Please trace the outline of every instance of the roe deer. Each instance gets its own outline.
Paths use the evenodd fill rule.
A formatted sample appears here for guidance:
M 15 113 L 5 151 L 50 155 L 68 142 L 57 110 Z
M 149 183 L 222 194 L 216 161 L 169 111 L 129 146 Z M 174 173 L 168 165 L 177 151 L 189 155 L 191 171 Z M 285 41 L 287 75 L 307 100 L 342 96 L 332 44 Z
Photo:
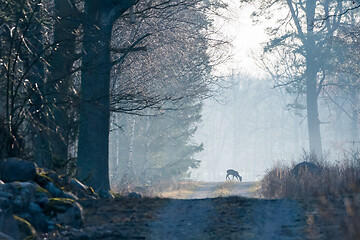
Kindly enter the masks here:
M 226 179 L 229 179 L 230 181 L 230 177 L 228 176 L 232 175 L 234 177 L 231 179 L 237 178 L 240 182 L 242 181 L 242 177 L 240 176 L 238 172 L 232 169 L 228 169 L 230 170 L 227 170 L 227 174 Z

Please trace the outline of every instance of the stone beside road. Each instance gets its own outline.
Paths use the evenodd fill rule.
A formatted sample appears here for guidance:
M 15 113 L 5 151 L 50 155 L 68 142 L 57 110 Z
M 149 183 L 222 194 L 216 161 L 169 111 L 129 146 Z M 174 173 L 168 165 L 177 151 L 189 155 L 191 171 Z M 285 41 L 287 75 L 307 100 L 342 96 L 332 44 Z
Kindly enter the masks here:
M 54 172 L 39 168 L 33 162 L 14 158 L 10 158 L 0 161 L 0 239 L 38 239 L 41 234 L 56 232 L 65 228 L 78 229 L 84 225 L 84 214 L 83 207 L 78 203 L 79 199 L 100 199 L 99 195 L 94 192 L 92 188 L 86 186 L 76 179 L 58 175 Z M 114 197 L 109 191 L 102 191 L 100 195 L 105 198 L 112 198 Z

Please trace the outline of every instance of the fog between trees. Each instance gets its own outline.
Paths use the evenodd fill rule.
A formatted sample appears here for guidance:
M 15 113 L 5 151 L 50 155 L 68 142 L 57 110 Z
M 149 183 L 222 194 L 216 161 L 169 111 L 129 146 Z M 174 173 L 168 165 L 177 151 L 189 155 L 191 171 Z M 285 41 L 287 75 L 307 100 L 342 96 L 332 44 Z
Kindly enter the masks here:
M 220 83 L 211 74 L 211 66 L 222 59 L 221 48 L 227 43 L 211 31 L 211 17 L 218 9 L 227 7 L 220 1 L 97 1 L 22 1 L 1 1 L 1 99 L 1 158 L 20 157 L 33 160 L 40 166 L 74 176 L 97 190 L 109 190 L 109 140 L 111 113 L 115 113 L 113 119 L 114 131 L 122 129 L 121 117 L 126 113 L 141 116 L 155 116 L 161 123 L 161 114 L 170 113 L 170 119 L 156 128 L 154 137 L 161 139 L 155 148 L 150 145 L 151 137 L 142 141 L 146 151 L 142 167 L 159 169 L 174 166 L 168 177 L 184 175 L 189 166 L 196 167 L 198 163 L 191 155 L 200 150 L 202 145 L 190 144 L 187 139 L 196 132 L 194 124 L 200 119 L 201 100 L 212 95 L 212 86 Z M 135 132 L 142 120 L 131 119 L 130 143 L 117 142 L 126 149 L 121 155 L 127 156 L 124 183 L 148 181 L 137 176 L 133 180 L 125 178 L 143 171 L 135 171 L 133 148 L 136 139 Z M 162 150 L 163 141 L 169 144 L 172 138 L 178 139 L 179 147 L 174 143 L 164 148 L 176 148 L 177 152 L 172 151 L 173 156 L 165 155 L 171 150 Z M 150 162 L 151 154 L 155 154 L 155 167 L 144 163 Z M 184 124 L 175 132 L 177 122 Z M 166 133 L 162 127 L 172 130 Z M 217 45 L 216 51 L 209 46 Z M 149 123 L 148 130 L 154 125 Z
M 219 102 L 211 99 L 205 101 L 202 119 L 195 137 L 196 141 L 204 143 L 204 150 L 195 156 L 201 160 L 200 167 L 191 174 L 192 179 L 207 181 L 224 181 L 226 174 L 226 170 L 230 168 L 237 169 L 243 177 L 243 181 L 251 181 L 260 180 L 268 170 L 279 163 L 289 163 L 302 161 L 304 153 L 308 150 L 308 139 L 305 109 L 294 109 L 292 105 L 294 98 L 281 88 L 274 88 L 271 79 L 265 78 L 258 78 L 240 74 L 228 77 L 234 81 L 234 86 L 224 91 L 226 98 Z M 342 109 L 333 103 L 329 103 L 322 98 L 319 102 L 320 119 L 326 119 L 327 122 L 321 125 L 324 154 L 328 160 L 333 161 L 345 158 L 344 154 L 354 153 L 358 148 L 358 143 L 354 137 L 352 129 L 351 120 L 344 111 L 351 111 L 351 106 L 342 102 Z
M 0 108 L 1 132 L 1 158 L 17 156 L 35 161 L 38 165 L 77 177 L 97 190 L 110 188 L 110 180 L 113 187 L 126 188 L 131 185 L 146 185 L 188 178 L 191 171 L 201 166 L 191 177 L 206 180 L 222 180 L 227 168 L 236 168 L 246 181 L 258 180 L 266 169 L 277 161 L 295 159 L 305 151 L 321 156 L 336 157 L 346 151 L 356 151 L 359 140 L 358 125 L 359 53 L 358 1 L 290 1 L 255 0 L 232 3 L 218 0 L 206 1 L 190 0 L 158 1 L 50 1 L 0 0 L 1 56 Z M 255 6 L 251 17 L 255 25 L 271 20 L 270 27 L 265 29 L 269 37 L 261 46 L 261 52 L 253 55 L 257 63 L 267 73 L 262 79 L 237 73 L 241 71 L 235 68 L 232 75 L 216 71 L 217 67 L 225 63 L 232 50 L 228 40 L 219 33 L 215 19 L 227 13 L 243 14 L 238 8 L 247 4 Z M 222 99 L 222 104 L 216 103 L 216 99 Z M 247 38 L 245 33 L 236 36 Z
M 203 165 L 204 171 L 199 169 L 194 175 L 201 179 L 221 180 L 226 168 L 236 168 L 251 180 L 259 179 L 269 167 L 278 162 L 301 161 L 302 151 L 323 156 L 332 161 L 344 159 L 344 154 L 357 154 L 359 141 L 358 122 L 358 62 L 356 53 L 358 49 L 358 15 L 359 1 L 250 1 L 255 6 L 255 10 L 251 15 L 256 25 L 263 24 L 268 27 L 264 28 L 269 37 L 261 45 L 261 51 L 253 55 L 259 67 L 269 75 L 261 80 L 244 75 L 232 76 L 239 84 L 225 94 L 230 98 L 229 102 L 221 105 L 211 101 L 207 103 L 204 119 L 207 114 L 210 119 L 217 119 L 216 123 L 205 122 L 199 138 L 204 140 L 205 151 L 200 158 L 211 159 L 209 165 Z M 217 165 L 216 170 L 210 170 L 213 165 Z M 241 139 L 237 142 L 230 140 L 234 138 Z M 238 126 L 234 122 L 237 117 Z M 211 138 L 214 134 L 219 137 Z M 222 109 L 217 111 L 212 109 Z

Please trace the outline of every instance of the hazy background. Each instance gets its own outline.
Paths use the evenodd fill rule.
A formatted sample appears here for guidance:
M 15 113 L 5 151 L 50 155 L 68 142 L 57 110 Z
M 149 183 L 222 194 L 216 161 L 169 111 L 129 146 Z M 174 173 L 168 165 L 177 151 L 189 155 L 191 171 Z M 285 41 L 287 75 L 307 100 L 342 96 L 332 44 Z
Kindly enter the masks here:
M 291 106 L 297 97 L 287 94 L 285 88 L 274 88 L 275 84 L 274 79 L 261 68 L 257 61 L 263 50 L 264 42 L 269 41 L 269 37 L 265 32 L 266 27 L 274 25 L 275 19 L 264 20 L 259 24 L 254 24 L 251 14 L 257 8 L 256 4 L 239 7 L 235 1 L 228 1 L 230 6 L 229 11 L 225 12 L 223 17 L 216 19 L 216 25 L 224 36 L 232 41 L 232 58 L 225 63 L 217 66 L 216 71 L 220 74 L 229 76 L 224 80 L 234 85 L 223 91 L 221 97 L 204 100 L 202 121 L 194 138 L 194 142 L 200 142 L 204 144 L 204 150 L 195 156 L 201 161 L 200 168 L 191 171 L 191 178 L 195 180 L 208 181 L 224 181 L 226 174 L 226 170 L 230 168 L 238 170 L 244 181 L 254 181 L 259 180 L 263 177 L 267 170 L 276 164 L 298 162 L 302 161 L 303 154 L 309 151 L 306 113 L 305 109 L 295 109 Z M 322 123 L 321 128 L 323 147 L 326 159 L 330 161 L 337 161 L 347 154 L 357 149 L 357 144 L 352 139 L 350 119 L 346 116 L 345 111 L 351 112 L 339 95 L 339 103 L 336 107 L 325 97 L 319 97 L 319 112 Z M 278 11 L 276 16 L 281 17 L 282 11 Z
M 248 6 L 241 7 L 236 2 L 228 1 L 230 6 L 229 11 L 224 12 L 223 16 L 216 19 L 216 26 L 225 37 L 231 40 L 232 46 L 231 59 L 225 63 L 217 66 L 216 71 L 220 74 L 227 74 L 234 86 L 224 91 L 220 99 L 205 99 L 202 121 L 193 140 L 204 143 L 204 150 L 197 156 L 201 161 L 200 167 L 192 172 L 191 177 L 196 180 L 209 181 L 223 181 L 227 169 L 232 168 L 237 169 L 243 177 L 243 181 L 252 181 L 260 179 L 268 168 L 273 164 L 273 159 L 281 157 L 282 153 L 275 155 L 264 151 L 264 147 L 258 141 L 268 141 L 268 138 L 264 139 L 262 133 L 269 137 L 271 133 L 267 130 L 271 127 L 266 126 L 266 118 L 258 119 L 262 113 L 260 108 L 273 105 L 269 98 L 253 101 L 262 94 L 272 95 L 279 92 L 279 90 L 271 90 L 271 83 L 265 71 L 257 65 L 253 55 L 262 51 L 261 43 L 267 40 L 267 36 L 264 31 L 266 24 L 259 25 L 252 22 L 251 15 L 256 6 Z M 260 87 L 264 91 L 255 93 Z M 273 107 L 281 109 L 280 105 Z M 257 81 L 252 83 L 252 78 Z M 255 97 L 254 93 L 259 94 Z

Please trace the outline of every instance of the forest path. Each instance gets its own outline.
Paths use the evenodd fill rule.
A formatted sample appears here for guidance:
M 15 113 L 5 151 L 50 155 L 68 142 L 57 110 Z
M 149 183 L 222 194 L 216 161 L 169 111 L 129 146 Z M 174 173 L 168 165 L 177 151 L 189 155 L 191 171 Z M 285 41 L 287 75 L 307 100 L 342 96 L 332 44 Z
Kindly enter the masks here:
M 256 198 L 257 183 L 242 183 L 229 181 L 220 183 L 191 182 L 178 198 L 148 197 L 139 198 L 119 197 L 112 199 L 93 200 L 89 199 L 80 201 L 85 213 L 85 222 L 82 229 L 65 229 L 57 234 L 54 239 L 68 240 L 81 239 L 97 239 L 101 240 L 120 239 L 195 239 L 245 239 L 286 240 L 309 239 L 357 239 L 348 237 L 343 233 L 344 227 L 349 222 L 348 209 L 343 202 L 360 201 L 358 197 L 343 199 L 324 198 L 314 199 L 264 199 Z
M 149 223 L 149 239 L 282 239 L 287 240 L 304 239 L 306 227 L 306 214 L 297 200 L 269 200 L 250 198 L 244 197 L 254 197 L 257 183 L 221 182 L 204 182 L 199 184 L 192 194 L 188 195 L 187 199 L 172 199 L 162 208 L 156 213 L 156 220 Z
M 257 182 L 243 182 L 227 181 L 225 182 L 202 182 L 198 183 L 192 194 L 188 195 L 185 199 L 201 199 L 210 198 L 223 197 L 234 196 L 251 197 L 255 197 L 257 188 Z
M 186 197 L 194 199 L 154 198 L 139 198 L 119 197 L 114 199 L 92 200 L 82 200 L 81 204 L 85 210 L 85 223 L 82 229 L 73 229 L 61 231 L 57 239 L 65 240 L 76 239 L 160 239 L 242 239 L 263 239 L 286 240 L 309 239 L 341 239 L 331 237 L 336 235 L 339 226 L 334 225 L 334 222 L 324 221 L 316 207 L 316 202 L 285 199 L 274 199 L 274 200 L 243 197 L 244 196 L 253 196 L 256 189 L 256 183 L 222 182 L 224 183 L 192 183 L 191 189 L 196 189 Z M 243 196 L 230 196 L 235 194 Z

